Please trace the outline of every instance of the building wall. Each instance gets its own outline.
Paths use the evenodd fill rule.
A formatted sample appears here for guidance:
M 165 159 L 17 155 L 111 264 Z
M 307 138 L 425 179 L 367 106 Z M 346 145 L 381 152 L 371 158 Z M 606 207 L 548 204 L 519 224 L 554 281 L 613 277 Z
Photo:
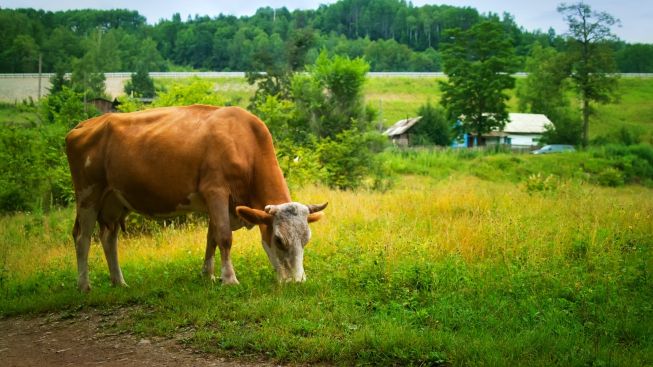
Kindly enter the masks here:
M 539 143 L 539 139 L 541 138 L 541 134 L 509 134 L 508 137 L 510 140 L 511 145 L 528 146 L 537 146 Z

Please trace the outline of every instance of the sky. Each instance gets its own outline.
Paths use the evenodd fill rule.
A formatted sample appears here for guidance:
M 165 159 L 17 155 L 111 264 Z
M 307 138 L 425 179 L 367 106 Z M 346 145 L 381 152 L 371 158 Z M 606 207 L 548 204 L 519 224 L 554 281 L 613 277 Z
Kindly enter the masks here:
M 250 0 L 246 1 L 202 0 L 179 1 L 175 0 L 142 1 L 134 0 L 0 0 L 0 8 L 23 8 L 28 7 L 53 11 L 60 10 L 92 8 L 97 9 L 113 9 L 117 8 L 135 10 L 146 17 L 149 23 L 153 24 L 162 19 L 170 19 L 173 13 L 180 13 L 183 20 L 188 16 L 203 15 L 216 16 L 221 13 L 241 16 L 254 14 L 257 8 L 268 6 L 276 8 L 285 7 L 290 10 L 299 9 L 315 9 L 321 4 L 335 3 L 335 0 Z M 558 35 L 566 32 L 567 28 L 561 16 L 556 9 L 558 4 L 564 1 L 536 0 L 445 0 L 439 1 L 411 0 L 416 7 L 427 4 L 462 6 L 470 6 L 482 13 L 492 12 L 500 14 L 507 12 L 513 15 L 517 24 L 530 31 L 538 29 L 546 31 L 552 26 Z M 611 29 L 619 38 L 630 43 L 653 43 L 653 0 L 586 0 L 585 3 L 591 6 L 592 10 L 606 12 L 621 21 L 621 26 Z M 566 0 L 567 3 L 573 3 L 577 0 Z

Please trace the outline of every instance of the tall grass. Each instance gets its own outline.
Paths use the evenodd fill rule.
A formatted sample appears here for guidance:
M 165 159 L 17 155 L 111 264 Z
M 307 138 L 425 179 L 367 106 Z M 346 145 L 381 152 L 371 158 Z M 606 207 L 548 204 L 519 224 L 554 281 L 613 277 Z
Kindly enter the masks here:
M 129 289 L 110 289 L 107 271 L 98 244 L 92 247 L 91 274 L 95 288 L 89 296 L 75 292 L 74 251 L 66 228 L 73 213 L 65 211 L 36 219 L 27 215 L 0 219 L 1 261 L 4 276 L 0 288 L 0 315 L 91 307 L 137 306 L 116 327 L 149 335 L 183 335 L 187 344 L 220 355 L 267 357 L 279 362 L 396 365 L 554 365 L 644 365 L 653 363 L 651 251 L 653 227 L 653 197 L 651 190 L 638 186 L 607 188 L 570 182 L 554 191 L 530 192 L 524 184 L 486 181 L 462 175 L 442 180 L 404 175 L 395 188 L 386 193 L 332 191 L 318 186 L 295 191 L 294 198 L 304 202 L 330 201 L 326 219 L 313 225 L 313 239 L 306 249 L 305 265 L 309 280 L 304 284 L 278 285 L 254 231 L 238 231 L 234 239 L 234 263 L 242 285 L 230 288 L 212 284 L 199 277 L 206 231 L 200 221 L 143 236 L 130 236 L 121 240 L 120 255 Z

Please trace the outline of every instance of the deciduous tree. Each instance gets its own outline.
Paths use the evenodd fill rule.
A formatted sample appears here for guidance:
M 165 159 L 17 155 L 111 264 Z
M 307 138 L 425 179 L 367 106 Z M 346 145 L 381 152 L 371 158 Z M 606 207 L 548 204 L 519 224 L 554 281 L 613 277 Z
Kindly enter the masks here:
M 501 23 L 491 20 L 474 25 L 468 30 L 455 29 L 449 33 L 449 42 L 443 45 L 442 57 L 444 70 L 448 77 L 446 81 L 440 82 L 443 93 L 441 104 L 446 108 L 451 121 L 462 117 L 463 131 L 478 136 L 489 132 L 495 128 L 502 128 L 508 119 L 507 102 L 509 98 L 505 91 L 514 87 L 515 81 L 510 74 L 515 71 L 516 62 L 512 42 Z
M 617 39 L 611 31 L 612 26 L 619 24 L 619 21 L 608 13 L 592 11 L 590 6 L 582 2 L 567 5 L 563 3 L 557 9 L 563 16 L 569 27 L 567 34 L 567 52 L 571 60 L 571 73 L 572 79 L 581 101 L 581 109 L 583 120 L 583 145 L 587 146 L 589 137 L 589 121 L 592 103 L 607 103 L 611 101 L 617 86 L 616 63 L 612 50 L 608 42 Z

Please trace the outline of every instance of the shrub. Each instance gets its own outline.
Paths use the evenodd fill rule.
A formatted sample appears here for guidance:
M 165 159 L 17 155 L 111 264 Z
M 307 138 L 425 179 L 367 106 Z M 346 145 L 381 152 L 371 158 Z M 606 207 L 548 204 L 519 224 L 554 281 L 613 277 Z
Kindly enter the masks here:
M 446 115 L 443 109 L 435 107 L 428 101 L 426 104 L 421 106 L 418 111 L 418 115 L 421 116 L 421 120 L 413 127 L 412 131 L 414 135 L 413 141 L 416 145 L 433 144 L 441 146 L 448 146 L 451 144 L 452 132 L 452 128 L 447 120 Z
M 546 176 L 542 175 L 541 173 L 537 173 L 529 176 L 525 182 L 525 186 L 526 190 L 529 194 L 540 193 L 548 193 L 555 192 L 558 187 L 558 183 L 555 177 L 550 174 Z
M 363 185 L 364 177 L 373 176 L 375 182 L 372 187 L 385 187 L 381 180 L 386 171 L 374 154 L 381 143 L 378 133 L 367 133 L 361 134 L 357 129 L 353 128 L 337 134 L 335 138 L 327 138 L 322 140 L 318 147 L 318 151 L 320 162 L 324 168 L 324 182 L 331 187 L 341 189 L 355 189 Z
M 204 104 L 218 106 L 224 106 L 226 101 L 214 91 L 213 83 L 194 76 L 189 83 L 175 83 L 170 86 L 167 91 L 161 92 L 153 104 L 154 107 L 175 106 L 183 106 L 195 104 Z
M 624 177 L 621 171 L 613 167 L 609 167 L 604 170 L 598 174 L 596 178 L 598 183 L 603 186 L 608 186 L 613 187 L 622 186 L 624 183 Z

